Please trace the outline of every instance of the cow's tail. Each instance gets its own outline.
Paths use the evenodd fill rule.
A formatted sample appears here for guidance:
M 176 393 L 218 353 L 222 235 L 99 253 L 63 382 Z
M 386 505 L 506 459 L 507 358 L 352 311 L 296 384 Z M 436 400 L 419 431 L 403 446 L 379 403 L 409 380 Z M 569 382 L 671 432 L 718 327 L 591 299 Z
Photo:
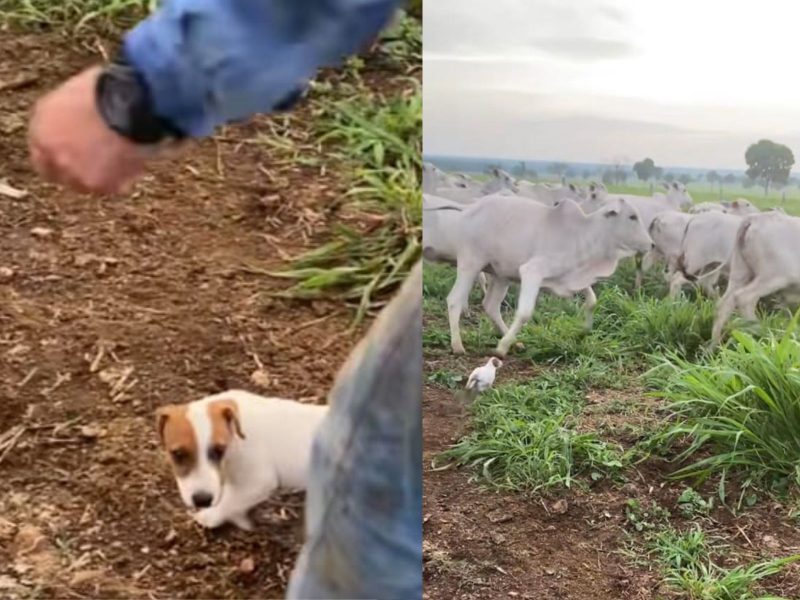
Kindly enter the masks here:
M 750 281 L 755 275 L 753 268 L 747 262 L 744 251 L 748 236 L 751 232 L 751 228 L 754 223 L 754 217 L 744 218 L 737 231 L 736 241 L 733 248 L 731 255 L 728 261 L 730 265 L 730 276 L 732 280 L 735 276 L 738 281 Z

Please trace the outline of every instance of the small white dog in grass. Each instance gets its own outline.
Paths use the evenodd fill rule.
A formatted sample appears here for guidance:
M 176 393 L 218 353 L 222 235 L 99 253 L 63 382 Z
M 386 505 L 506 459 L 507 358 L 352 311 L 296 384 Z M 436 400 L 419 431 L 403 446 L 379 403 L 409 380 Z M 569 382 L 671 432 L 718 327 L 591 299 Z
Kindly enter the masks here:
M 471 399 L 474 399 L 479 394 L 492 387 L 495 380 L 496 370 L 502 366 L 502 360 L 492 356 L 486 364 L 473 370 L 469 377 L 466 385 L 466 389 Z
M 161 443 L 173 468 L 182 500 L 186 506 L 197 511 L 193 514 L 196 521 L 207 528 L 215 528 L 230 522 L 245 530 L 253 529 L 248 514 L 251 509 L 271 496 L 278 489 L 305 490 L 313 438 L 319 425 L 327 413 L 328 406 L 307 405 L 288 400 L 262 397 L 242 390 L 232 390 L 186 404 L 165 406 L 157 409 L 157 428 Z

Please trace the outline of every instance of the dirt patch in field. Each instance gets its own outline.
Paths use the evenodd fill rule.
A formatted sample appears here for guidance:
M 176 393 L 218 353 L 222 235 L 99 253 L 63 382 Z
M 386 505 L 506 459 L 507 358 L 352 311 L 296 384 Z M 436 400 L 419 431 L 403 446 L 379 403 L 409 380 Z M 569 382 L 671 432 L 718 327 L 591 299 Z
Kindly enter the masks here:
M 362 331 L 350 331 L 352 312 L 335 302 L 288 302 L 272 296 L 286 284 L 264 274 L 285 265 L 287 258 L 319 243 L 340 217 L 335 210 L 344 188 L 335 170 L 296 166 L 268 147 L 246 142 L 257 129 L 269 131 L 266 119 L 223 131 L 219 140 L 202 141 L 179 160 L 157 166 L 129 198 L 89 199 L 41 183 L 29 168 L 25 139 L 27 114 L 36 96 L 99 57 L 55 35 L 23 35 L 1 32 L 0 37 L 0 82 L 19 82 L 0 91 L 0 179 L 29 193 L 21 199 L 0 196 L 0 597 L 214 598 L 281 597 L 302 539 L 302 495 L 279 499 L 262 508 L 256 533 L 200 530 L 183 508 L 174 482 L 157 448 L 153 416 L 154 408 L 235 387 L 315 403 L 323 402 L 337 370 Z M 311 115 L 305 106 L 291 117 L 301 123 Z
M 474 471 L 433 462 L 435 457 L 469 431 L 469 408 L 449 390 L 429 382 L 424 389 L 424 566 L 426 597 L 435 600 L 450 598 L 467 599 L 512 598 L 590 600 L 639 600 L 675 597 L 662 585 L 660 573 L 650 568 L 647 557 L 626 555 L 633 541 L 641 543 L 646 530 L 638 534 L 627 513 L 628 501 L 635 500 L 649 514 L 655 505 L 670 511 L 669 523 L 682 530 L 692 525 L 679 511 L 677 501 L 686 483 L 666 483 L 665 476 L 675 467 L 656 457 L 626 472 L 627 483 L 602 482 L 585 492 L 577 490 L 554 496 L 512 494 L 493 491 L 472 480 Z M 765 500 L 737 517 L 719 506 L 699 521 L 707 532 L 729 547 L 738 564 L 794 554 L 800 550 L 800 535 L 786 505 Z M 581 421 L 581 427 L 597 426 L 602 434 L 623 433 L 618 442 L 628 445 L 623 425 L 625 420 L 638 428 L 647 425 L 657 407 L 651 398 L 638 398 L 634 392 L 594 391 L 587 394 L 586 419 Z M 483 357 L 457 358 L 433 351 L 426 356 L 426 372 L 445 370 L 468 373 Z M 788 598 L 800 598 L 800 567 L 793 565 L 768 581 L 770 591 Z M 512 357 L 503 365 L 503 381 L 534 377 L 542 369 Z M 657 515 L 645 517 L 646 527 L 656 525 Z M 715 492 L 710 485 L 700 490 L 707 497 Z

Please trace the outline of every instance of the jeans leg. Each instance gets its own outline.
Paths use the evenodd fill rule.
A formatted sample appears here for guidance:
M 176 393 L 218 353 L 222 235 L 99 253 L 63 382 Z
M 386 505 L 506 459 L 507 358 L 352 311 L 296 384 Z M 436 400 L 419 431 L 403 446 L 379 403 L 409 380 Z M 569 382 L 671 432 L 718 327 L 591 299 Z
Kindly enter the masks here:
M 421 262 L 414 269 L 397 296 L 381 314 L 340 372 L 329 399 L 331 410 L 316 437 L 313 450 L 306 504 L 306 542 L 290 582 L 287 598 L 291 600 L 346 599 L 414 600 L 422 598 L 422 476 L 421 387 L 422 367 L 421 328 L 422 306 Z

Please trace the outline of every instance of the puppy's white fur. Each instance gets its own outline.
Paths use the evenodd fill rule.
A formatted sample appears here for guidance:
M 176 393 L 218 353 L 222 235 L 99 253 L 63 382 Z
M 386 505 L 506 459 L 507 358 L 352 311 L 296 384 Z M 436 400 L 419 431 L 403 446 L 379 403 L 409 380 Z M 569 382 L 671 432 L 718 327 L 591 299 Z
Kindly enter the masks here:
M 308 405 L 289 400 L 262 397 L 242 390 L 233 390 L 207 397 L 189 404 L 166 418 L 185 419 L 193 432 L 196 447 L 193 465 L 190 471 L 181 473 L 176 467 L 175 475 L 183 502 L 190 508 L 194 507 L 193 496 L 198 493 L 212 496 L 211 505 L 196 512 L 193 517 L 204 527 L 215 528 L 229 521 L 249 531 L 252 527 L 247 513 L 278 489 L 305 490 L 314 434 L 327 413 L 327 406 Z M 218 402 L 235 405 L 238 429 L 230 434 L 222 461 L 215 463 L 209 456 L 209 449 L 214 445 L 213 434 L 215 427 L 210 406 Z M 165 449 L 170 452 L 169 429 L 164 440 Z M 160 427 L 164 438 L 164 424 Z

